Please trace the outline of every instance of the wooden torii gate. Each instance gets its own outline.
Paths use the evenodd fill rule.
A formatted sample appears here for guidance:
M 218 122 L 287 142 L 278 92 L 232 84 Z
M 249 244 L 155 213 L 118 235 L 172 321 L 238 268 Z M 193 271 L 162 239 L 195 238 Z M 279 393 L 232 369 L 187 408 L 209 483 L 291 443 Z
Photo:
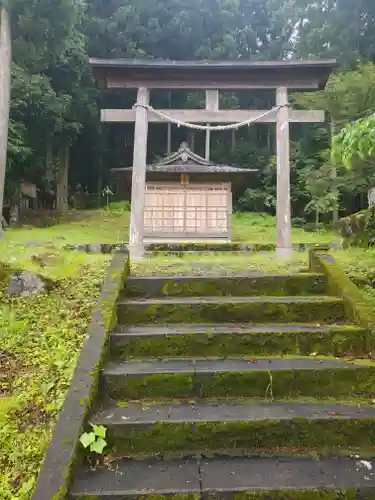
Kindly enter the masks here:
M 144 252 L 143 232 L 148 123 L 204 124 L 263 123 L 276 123 L 277 137 L 277 256 L 283 258 L 290 258 L 292 251 L 290 182 L 290 152 L 289 123 L 315 123 L 324 121 L 324 112 L 315 110 L 294 110 L 289 106 L 288 91 L 309 91 L 323 89 L 329 76 L 336 64 L 335 60 L 233 62 L 229 61 L 168 61 L 125 59 L 103 59 L 91 58 L 90 63 L 97 79 L 104 88 L 138 88 L 136 105 L 131 110 L 119 109 L 102 109 L 101 114 L 101 122 L 135 122 L 130 230 L 129 245 L 130 255 L 133 260 L 141 258 Z M 219 90 L 239 90 L 242 89 L 276 89 L 276 107 L 270 110 L 219 110 Z M 157 110 L 149 106 L 150 89 L 206 90 L 206 109 L 188 110 L 167 109 Z M 205 146 L 209 147 L 209 139 Z

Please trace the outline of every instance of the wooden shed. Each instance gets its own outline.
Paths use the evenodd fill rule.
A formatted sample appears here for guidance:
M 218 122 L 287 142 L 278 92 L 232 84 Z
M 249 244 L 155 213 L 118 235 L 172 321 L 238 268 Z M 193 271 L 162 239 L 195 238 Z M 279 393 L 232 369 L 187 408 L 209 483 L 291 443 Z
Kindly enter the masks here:
M 182 143 L 179 150 L 171 155 L 153 164 L 147 166 L 146 177 L 144 219 L 144 231 L 143 236 L 146 242 L 156 242 L 171 241 L 175 242 L 188 241 L 192 242 L 207 241 L 231 241 L 231 223 L 233 190 L 245 190 L 249 182 L 248 176 L 255 169 L 246 169 L 214 164 L 190 150 L 187 143 Z M 132 167 L 112 169 L 112 174 L 120 185 L 130 194 L 132 178 Z

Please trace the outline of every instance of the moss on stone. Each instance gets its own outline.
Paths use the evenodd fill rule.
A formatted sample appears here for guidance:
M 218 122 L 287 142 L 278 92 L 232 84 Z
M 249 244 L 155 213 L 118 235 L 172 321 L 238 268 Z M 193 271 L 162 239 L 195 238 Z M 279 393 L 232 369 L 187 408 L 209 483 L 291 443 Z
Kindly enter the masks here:
M 219 405 L 224 403 L 222 398 L 197 398 L 164 398 L 125 400 L 126 401 L 118 400 L 116 402 L 116 407 L 121 408 L 128 408 L 135 405 L 140 405 L 145 408 L 162 405 L 173 405 L 188 404 L 192 405 L 201 404 L 206 404 Z M 371 403 L 368 398 L 357 398 L 353 397 L 349 399 L 327 397 L 323 400 L 325 404 L 335 405 L 334 404 L 354 407 L 367 406 Z M 242 405 L 257 405 L 265 403 L 264 397 L 258 398 L 229 397 L 225 399 L 226 404 Z M 316 404 L 317 402 L 316 398 L 304 396 L 305 397 L 289 398 L 274 398 L 272 402 L 275 403 L 281 403 Z
M 237 493 L 233 495 L 233 500 L 359 500 L 373 500 L 374 494 L 367 494 L 362 493 L 359 498 L 357 490 L 348 490 L 344 491 L 340 490 L 291 490 L 289 491 L 249 492 Z M 144 495 L 136 497 L 140 500 L 201 500 L 201 494 L 185 493 L 187 494 L 167 495 Z M 222 498 L 222 493 L 218 494 L 213 491 L 208 494 L 207 499 L 212 500 Z M 99 496 L 81 496 L 76 500 L 99 500 Z
M 116 398 L 133 399 L 141 399 L 145 397 L 152 398 L 156 398 L 160 397 L 171 398 L 188 396 L 194 393 L 194 378 L 193 374 L 176 373 L 178 374 L 164 374 L 148 376 L 140 378 L 133 378 L 129 377 L 119 380 L 116 378 L 107 377 L 106 382 L 107 390 L 111 392 Z
M 141 499 L 144 498 L 143 499 L 147 498 L 147 500 L 167 500 L 165 499 L 172 500 L 201 500 L 201 495 L 197 493 L 198 494 L 190 493 L 184 493 L 186 494 L 180 493 L 182 494 L 171 495 L 173 496 L 167 495 L 148 495 L 145 497 L 140 497 Z
M 284 331 L 261 333 L 249 333 L 237 332 L 233 326 L 233 332 L 226 334 L 216 334 L 211 331 L 199 334 L 172 335 L 124 339 L 124 343 L 118 342 L 111 347 L 113 357 L 125 360 L 130 358 L 155 357 L 170 356 L 168 357 L 206 356 L 255 355 L 281 355 L 292 354 L 309 355 L 314 352 L 327 355 L 342 356 L 349 354 L 362 355 L 366 352 L 366 346 L 367 336 L 366 332 L 355 327 L 347 327 L 343 326 L 333 328 L 326 332 L 313 332 Z
M 234 500 L 354 500 L 358 499 L 357 492 L 358 491 L 350 489 L 345 491 L 339 490 L 299 490 L 283 491 L 257 492 L 239 493 L 234 495 Z M 361 500 L 370 500 L 370 497 L 361 496 Z M 214 500 L 216 497 L 214 493 L 210 498 L 210 500 Z
M 204 302 L 192 304 L 188 302 L 176 305 L 162 302 L 150 304 L 141 301 L 137 304 L 131 304 L 123 303 L 119 304 L 118 313 L 119 321 L 124 324 L 141 324 L 154 323 L 158 324 L 175 323 L 192 323 L 247 322 L 251 321 L 262 323 L 275 321 L 288 323 L 322 321 L 326 323 L 335 323 L 344 319 L 345 315 L 343 302 L 337 299 L 322 299 L 318 302 L 314 301 L 298 302 L 278 302 L 277 300 L 265 302 L 250 302 L 236 303 L 232 301 L 212 303 Z
M 327 276 L 328 282 L 328 291 L 334 295 L 342 298 L 344 305 L 345 313 L 346 317 L 351 319 L 352 321 L 368 331 L 368 342 L 367 349 L 372 350 L 375 346 L 375 339 L 373 333 L 375 326 L 375 313 L 370 303 L 366 300 L 357 287 L 349 278 L 345 272 L 338 266 L 333 257 L 329 255 L 322 249 L 317 248 L 310 251 L 310 270 L 322 272 Z
M 201 495 L 192 493 L 183 493 L 185 494 L 167 495 L 152 494 L 146 495 L 134 495 L 130 498 L 138 498 L 138 500 L 201 500 Z M 77 500 L 99 500 L 104 497 L 100 496 L 88 496 L 84 495 L 77 498 Z
M 370 442 L 375 442 L 375 431 L 374 420 L 349 420 L 337 418 L 330 420 L 309 420 L 303 419 L 223 422 L 178 423 L 158 423 L 138 431 L 129 429 L 125 426 L 108 426 L 108 435 L 109 445 L 116 454 L 120 453 L 127 456 L 132 456 L 144 453 L 152 455 L 166 455 L 179 452 L 185 456 L 194 455 L 198 452 L 204 454 L 208 452 L 213 453 L 236 450 L 237 454 L 246 455 L 247 450 L 273 449 L 281 446 L 285 443 L 297 453 L 304 450 L 312 448 L 317 449 L 324 448 L 326 455 L 336 455 L 339 449 L 345 450 L 353 446 L 359 447 L 366 446 Z
M 260 372 L 256 371 L 240 373 L 219 373 L 209 377 L 197 374 L 197 378 L 201 382 L 202 394 L 211 397 L 266 397 L 268 388 L 272 388 L 272 395 L 277 398 L 281 397 L 288 398 L 307 396 L 322 399 L 329 396 L 342 397 L 363 396 L 372 397 L 375 380 L 375 371 L 371 368 L 364 367 L 354 370 L 349 369 L 311 370 L 290 370 L 270 372 Z
M 182 296 L 186 297 L 207 296 L 250 296 L 263 295 L 274 296 L 311 295 L 325 293 L 327 286 L 326 276 L 314 273 L 301 273 L 288 275 L 264 275 L 249 277 L 209 277 L 201 278 L 176 277 L 172 279 L 162 278 L 153 278 L 149 280 L 143 278 L 130 280 L 125 289 L 125 295 L 132 297 L 143 297 Z
M 346 248 L 352 246 L 366 247 L 369 245 L 370 239 L 374 236 L 366 231 L 366 227 L 370 214 L 370 210 L 364 210 L 357 213 L 351 215 L 347 217 L 341 219 L 338 223 L 338 228 L 344 240 L 344 245 Z
M 320 399 L 331 397 L 339 398 L 364 397 L 373 398 L 375 383 L 375 371 L 373 367 L 364 365 L 356 369 L 295 370 L 294 369 L 270 372 L 257 370 L 246 372 L 202 373 L 191 374 L 181 373 L 156 375 L 141 377 L 116 377 L 108 376 L 106 380 L 106 391 L 118 399 L 165 398 L 179 398 L 200 397 L 217 398 L 224 397 L 266 398 L 271 388 L 274 398 L 296 398 L 305 396 Z
M 78 497 L 74 497 L 78 500 L 100 500 L 100 497 L 95 495 L 82 495 Z

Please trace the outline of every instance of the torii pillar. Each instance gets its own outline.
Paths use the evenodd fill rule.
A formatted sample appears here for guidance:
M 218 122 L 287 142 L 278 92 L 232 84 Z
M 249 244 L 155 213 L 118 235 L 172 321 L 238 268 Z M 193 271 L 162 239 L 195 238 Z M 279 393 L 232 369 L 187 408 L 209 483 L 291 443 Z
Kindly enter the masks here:
M 276 127 L 277 157 L 277 199 L 276 203 L 277 233 L 276 249 L 277 257 L 281 259 L 290 259 L 292 255 L 292 237 L 291 214 L 290 177 L 290 146 L 288 96 L 288 91 L 286 87 L 279 87 L 276 92 L 276 105 L 280 106 L 277 114 Z
M 137 104 L 135 114 L 134 149 L 133 152 L 133 170 L 132 179 L 131 202 L 130 228 L 129 241 L 129 252 L 131 260 L 135 261 L 141 259 L 144 254 L 144 244 L 143 239 L 144 217 L 145 196 L 146 174 L 147 150 L 148 126 L 148 112 L 146 107 L 149 103 L 149 90 L 145 87 L 139 87 L 137 95 Z

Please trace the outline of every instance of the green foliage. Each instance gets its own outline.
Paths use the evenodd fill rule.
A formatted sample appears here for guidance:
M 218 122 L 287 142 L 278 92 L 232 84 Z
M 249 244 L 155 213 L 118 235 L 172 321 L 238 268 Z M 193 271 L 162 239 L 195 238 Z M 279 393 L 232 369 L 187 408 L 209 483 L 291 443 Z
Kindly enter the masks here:
M 273 195 L 259 189 L 254 189 L 248 188 L 245 192 L 243 196 L 238 200 L 237 205 L 238 210 L 244 212 L 263 212 L 271 207 L 275 208 L 276 204 L 276 199 Z
M 122 201 L 124 202 L 115 202 L 109 203 L 106 207 L 106 211 L 110 213 L 111 214 L 120 216 L 124 214 L 125 213 L 129 213 L 130 211 L 130 202 L 126 201 Z
M 103 454 L 104 448 L 108 445 L 105 439 L 107 430 L 104 426 L 98 425 L 90 424 L 92 428 L 92 431 L 83 433 L 80 437 L 80 442 L 84 448 L 92 452 L 99 454 Z
M 327 112 L 334 128 L 334 132 L 336 132 L 345 126 L 348 122 L 361 118 L 365 115 L 375 111 L 375 65 L 371 62 L 364 64 L 358 64 L 355 69 L 336 73 L 331 76 L 324 90 L 310 94 L 296 94 L 293 99 L 298 105 L 315 109 L 323 109 Z
M 343 69 L 355 69 L 348 72 L 340 72 L 331 78 L 325 91 L 294 98 L 297 106 L 326 109 L 331 117 L 333 134 L 349 121 L 370 115 L 374 110 L 373 64 L 366 62 L 374 60 L 375 51 L 373 23 L 365 22 L 375 14 L 372 0 L 361 0 L 354 8 L 349 1 L 335 2 L 300 0 L 264 0 L 241 0 L 237 2 L 196 0 L 168 0 L 164 2 L 117 0 L 84 2 L 71 0 L 15 0 L 12 5 L 13 50 L 14 54 L 10 144 L 7 184 L 11 188 L 23 179 L 37 182 L 39 188 L 52 192 L 56 189 L 57 153 L 61 148 L 71 148 L 70 186 L 80 185 L 91 192 L 97 192 L 97 186 L 110 185 L 110 168 L 132 163 L 132 136 L 130 125 L 100 125 L 98 107 L 130 107 L 134 102 L 134 93 L 118 92 L 104 93 L 99 104 L 99 94 L 88 64 L 88 55 L 112 57 L 140 57 L 170 59 L 284 59 L 288 57 L 339 57 Z M 258 210 L 273 213 L 276 182 L 273 156 L 275 152 L 275 132 L 273 128 L 259 125 L 237 131 L 234 135 L 223 131 L 212 135 L 212 158 L 218 162 L 259 169 L 259 174 L 250 178 L 248 185 L 241 185 L 235 194 L 237 210 Z M 329 134 L 325 127 L 305 125 L 293 130 L 292 194 L 293 214 L 302 217 L 307 204 L 313 211 L 327 211 L 331 205 L 339 202 L 317 199 L 299 180 L 299 171 L 311 166 L 310 162 L 329 146 Z M 353 211 L 359 208 L 355 194 L 365 192 L 372 179 L 364 181 L 363 168 L 357 172 L 339 172 L 339 182 L 332 188 L 335 198 L 338 191 L 345 194 L 344 210 Z M 220 105 L 231 108 L 268 108 L 274 104 L 274 93 L 263 91 L 250 93 L 222 92 Z M 157 107 L 200 107 L 203 103 L 204 93 L 191 93 L 153 91 L 153 104 Z M 161 127 L 150 136 L 149 147 L 151 159 L 166 154 L 165 129 Z M 173 129 L 173 150 L 183 140 L 193 137 L 183 129 Z M 204 133 L 194 132 L 197 153 L 203 154 Z M 367 154 L 368 144 L 359 140 L 361 154 Z
M 93 305 L 98 295 L 108 259 L 102 256 L 94 256 L 62 251 L 45 244 L 40 239 L 37 247 L 29 248 L 20 242 L 23 235 L 24 242 L 38 239 L 38 230 L 21 230 L 7 233 L 7 240 L 1 243 L 1 257 L 13 267 L 25 268 L 52 278 L 55 286 L 48 294 L 37 297 L 9 299 L 4 293 L 5 283 L 0 281 L 0 361 L 1 365 L 0 390 L 1 395 L 0 402 L 0 495 L 2 500 L 30 500 L 37 474 L 47 448 L 58 412 L 62 406 L 86 332 Z M 53 241 L 55 232 L 54 227 L 44 229 L 45 241 Z M 19 241 L 12 239 L 16 232 Z
M 367 120 L 357 122 L 358 119 L 375 112 L 375 65 L 371 63 L 357 65 L 358 66 L 351 71 L 334 74 L 323 91 L 312 94 L 303 94 L 294 96 L 295 103 L 303 107 L 322 108 L 327 112 L 330 120 L 330 131 L 332 139 L 330 156 L 323 150 L 316 152 L 314 156 L 321 159 L 318 163 L 319 171 L 324 164 L 323 171 L 318 174 L 322 182 L 326 176 L 326 188 L 325 195 L 321 196 L 311 192 L 311 186 L 306 185 L 309 198 L 308 208 L 314 211 L 323 213 L 335 210 L 339 202 L 339 194 L 344 192 L 352 196 L 359 192 L 364 192 L 373 185 L 375 172 L 371 172 L 371 167 L 364 164 L 363 160 L 366 160 L 371 152 L 370 146 L 371 140 L 371 127 Z M 357 168 L 350 172 L 339 166 L 343 165 L 350 167 L 355 163 Z M 333 167 L 336 174 L 333 178 L 325 173 L 327 169 L 332 172 Z M 310 184 L 316 183 L 316 175 L 309 173 L 311 179 Z M 321 192 L 324 193 L 324 183 L 320 182 L 321 186 Z M 350 121 L 355 123 L 347 125 Z
M 370 116 L 370 117 L 360 120 L 348 125 L 335 137 L 333 142 L 332 157 L 335 162 L 341 161 L 347 168 L 351 168 L 356 164 L 363 162 L 366 162 L 375 156 L 375 115 Z

